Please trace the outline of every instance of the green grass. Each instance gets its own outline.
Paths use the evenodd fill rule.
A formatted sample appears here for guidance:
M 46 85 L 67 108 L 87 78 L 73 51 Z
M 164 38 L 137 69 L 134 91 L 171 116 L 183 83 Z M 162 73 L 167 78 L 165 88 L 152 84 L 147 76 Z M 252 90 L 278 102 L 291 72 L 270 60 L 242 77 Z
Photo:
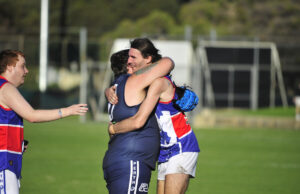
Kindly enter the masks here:
M 191 180 L 187 194 L 281 194 L 291 194 L 300 193 L 299 181 L 300 177 L 300 131 L 291 130 L 239 129 L 194 129 L 198 139 L 201 151 L 198 162 L 196 178 Z M 101 165 L 103 157 L 107 147 L 108 137 L 105 123 L 88 122 L 84 124 L 79 123 L 77 117 L 74 117 L 53 122 L 37 124 L 25 123 L 25 136 L 30 142 L 28 151 L 24 155 L 21 188 L 21 194 L 103 194 L 107 193 Z M 153 172 L 151 181 L 149 194 L 156 194 L 156 172 Z
M 219 113 L 227 115 L 231 115 L 250 116 L 257 116 L 262 117 L 260 116 L 273 117 L 280 117 L 289 118 L 287 117 L 294 118 L 295 116 L 295 107 L 285 107 L 287 108 L 281 107 L 276 107 L 274 108 L 262 108 L 255 110 L 252 111 L 248 109 L 219 109 L 215 112 L 218 113 Z

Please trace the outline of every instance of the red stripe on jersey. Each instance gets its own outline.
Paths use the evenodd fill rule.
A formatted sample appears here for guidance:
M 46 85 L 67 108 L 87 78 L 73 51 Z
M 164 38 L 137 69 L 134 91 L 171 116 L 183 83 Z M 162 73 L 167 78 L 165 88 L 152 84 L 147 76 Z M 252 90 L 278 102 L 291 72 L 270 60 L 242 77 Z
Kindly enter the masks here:
M 1 105 L 0 104 L 0 108 L 4 109 L 3 110 L 9 111 L 13 110 L 10 108 L 6 108 Z
M 175 115 L 171 118 L 172 120 L 173 126 L 176 134 L 178 138 L 182 137 L 183 136 L 189 132 L 191 131 L 191 127 L 187 121 L 187 119 L 185 115 L 181 113 L 180 113 L 176 115 Z
M 24 129 L 20 127 L 8 126 L 0 126 L 0 150 L 5 150 L 17 152 L 22 152 L 22 144 L 24 137 L 23 130 Z
M 4 77 L 0 75 L 0 79 L 3 79 L 7 81 L 8 80 Z
M 2 88 L 2 86 L 3 86 L 7 83 L 9 82 L 5 79 L 7 78 L 5 78 L 1 76 L 0 75 L 0 79 L 6 80 L 0 85 L 0 88 Z
M 0 84 L 0 88 L 1 88 L 7 83 L 9 82 L 4 82 L 1 86 Z

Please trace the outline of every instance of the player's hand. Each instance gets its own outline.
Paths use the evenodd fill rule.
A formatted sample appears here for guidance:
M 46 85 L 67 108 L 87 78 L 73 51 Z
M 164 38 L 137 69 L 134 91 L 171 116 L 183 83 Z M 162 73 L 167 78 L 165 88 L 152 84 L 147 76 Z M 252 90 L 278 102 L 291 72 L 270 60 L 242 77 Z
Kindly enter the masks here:
M 62 109 L 62 113 L 63 117 L 65 113 L 67 116 L 70 115 L 81 115 L 81 116 L 86 114 L 88 110 L 87 104 L 75 104 L 66 108 Z
M 106 89 L 105 92 L 106 97 L 109 103 L 113 104 L 117 104 L 118 102 L 118 98 L 116 94 L 116 86 L 112 86 L 112 87 Z
M 111 128 L 113 124 L 112 122 L 109 122 L 108 127 L 108 133 L 110 138 L 112 138 L 114 134 L 114 131 L 111 131 Z
M 24 144 L 23 153 L 25 153 L 28 147 L 29 141 L 24 139 Z

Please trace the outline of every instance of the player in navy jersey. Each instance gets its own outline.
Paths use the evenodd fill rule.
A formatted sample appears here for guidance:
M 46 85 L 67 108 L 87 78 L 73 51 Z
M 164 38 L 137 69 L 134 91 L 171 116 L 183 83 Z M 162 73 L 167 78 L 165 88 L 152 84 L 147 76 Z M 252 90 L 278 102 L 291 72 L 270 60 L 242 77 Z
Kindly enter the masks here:
M 158 122 L 161 130 L 160 135 L 160 149 L 158 171 L 158 186 L 157 188 L 158 194 L 177 194 L 185 193 L 189 182 L 189 178 L 195 176 L 195 173 L 199 149 L 196 137 L 190 126 L 184 113 L 176 108 L 172 102 L 172 101 L 178 99 L 178 95 L 175 91 L 175 86 L 169 75 L 165 77 L 156 79 L 150 86 L 146 98 L 140 107 L 139 111 L 134 116 L 110 126 L 108 131 L 112 134 L 119 134 L 138 129 L 143 126 L 147 119 L 154 109 L 155 109 Z M 110 94 L 110 99 L 114 98 L 116 102 L 117 98 Z
M 159 152 L 159 140 L 160 142 L 159 129 L 154 111 L 152 112 L 144 125 L 139 128 L 139 130 L 112 136 L 109 143 L 103 162 L 104 177 L 107 183 L 107 187 L 110 194 L 119 193 L 148 193 L 149 184 L 151 177 L 151 172 L 155 167 Z M 114 60 L 121 56 L 122 51 L 111 56 L 111 62 L 112 68 L 116 76 L 114 84 L 116 88 L 116 92 L 120 103 L 115 105 L 109 104 L 109 109 L 110 117 L 112 122 L 119 122 L 136 114 L 140 106 L 146 95 L 146 89 L 156 78 L 161 77 L 167 74 L 173 69 L 174 65 L 171 59 L 167 58 L 161 58 L 151 41 L 147 39 L 142 40 L 145 51 L 146 49 L 149 53 L 147 56 L 143 57 L 138 49 L 132 48 L 129 51 L 129 56 L 140 62 L 132 66 L 133 69 L 140 69 L 150 66 L 154 67 L 142 76 L 134 74 L 126 74 L 126 65 L 128 56 L 128 51 L 123 51 L 125 57 L 125 61 Z M 140 39 L 136 39 L 131 42 L 131 47 L 136 46 L 140 44 Z M 125 67 L 119 69 L 125 73 L 118 76 L 117 68 L 113 68 L 121 65 Z
M 21 176 L 22 160 L 24 149 L 24 138 L 23 119 L 24 119 L 30 122 L 42 122 L 55 120 L 72 115 L 84 115 L 87 111 L 86 104 L 79 104 L 64 108 L 48 110 L 35 110 L 30 105 L 22 96 L 16 88 L 24 83 L 24 80 L 28 72 L 26 65 L 25 56 L 22 52 L 13 50 L 5 50 L 0 53 L 0 193 L 11 194 L 19 194 L 19 180 Z

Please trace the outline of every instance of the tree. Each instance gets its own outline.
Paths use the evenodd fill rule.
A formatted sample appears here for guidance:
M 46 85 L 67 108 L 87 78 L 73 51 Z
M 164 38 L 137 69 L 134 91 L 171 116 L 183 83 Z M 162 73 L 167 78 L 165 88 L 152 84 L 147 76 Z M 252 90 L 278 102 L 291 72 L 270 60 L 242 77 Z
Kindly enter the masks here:
M 17 4 L 16 1 L 0 0 L 0 24 L 1 28 L 0 31 L 5 32 L 9 34 L 14 33 L 23 33 L 24 31 L 28 31 L 32 32 L 37 30 L 38 28 L 39 30 L 39 21 L 40 16 L 39 14 L 40 6 L 39 2 L 35 1 L 18 0 Z
M 283 1 L 279 0 L 267 1 L 260 1 L 250 0 L 246 1 L 216 0 L 212 1 L 208 0 L 195 0 L 182 6 L 179 18 L 181 24 L 187 24 L 192 26 L 195 34 L 207 34 L 211 29 L 215 29 L 220 35 L 247 35 L 264 37 L 265 36 L 277 35 L 300 34 L 300 5 L 299 1 L 287 0 Z

